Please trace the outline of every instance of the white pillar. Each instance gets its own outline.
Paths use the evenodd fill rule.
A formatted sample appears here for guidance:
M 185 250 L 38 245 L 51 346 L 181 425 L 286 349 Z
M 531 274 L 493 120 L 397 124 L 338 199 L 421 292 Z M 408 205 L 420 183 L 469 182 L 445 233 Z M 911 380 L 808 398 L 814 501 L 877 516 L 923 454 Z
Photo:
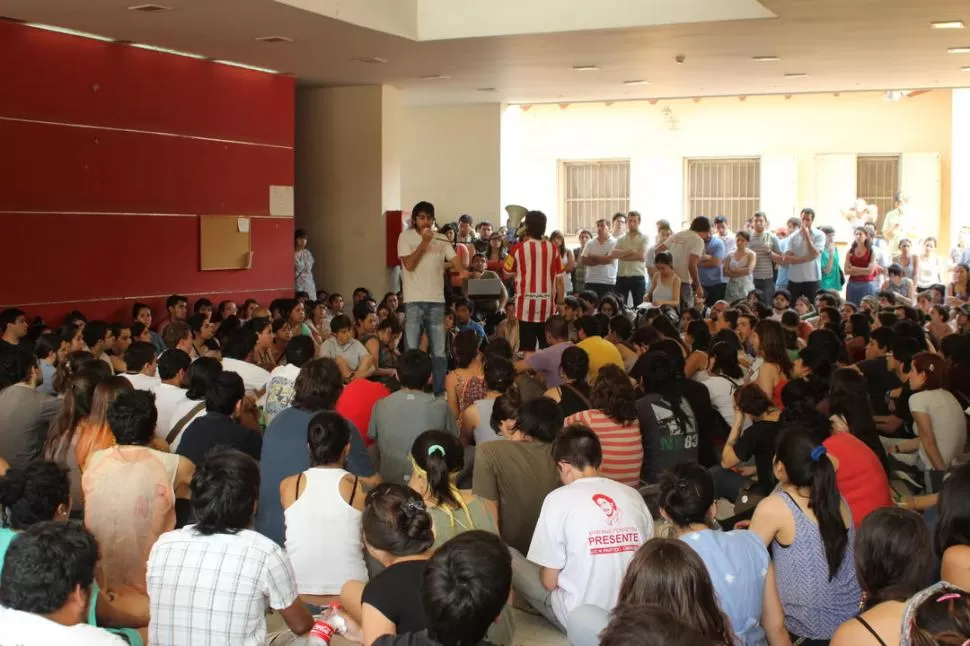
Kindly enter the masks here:
M 970 88 L 952 90 L 952 122 L 951 179 L 950 222 L 949 231 L 950 237 L 948 247 L 956 246 L 958 230 L 964 226 L 970 226 Z

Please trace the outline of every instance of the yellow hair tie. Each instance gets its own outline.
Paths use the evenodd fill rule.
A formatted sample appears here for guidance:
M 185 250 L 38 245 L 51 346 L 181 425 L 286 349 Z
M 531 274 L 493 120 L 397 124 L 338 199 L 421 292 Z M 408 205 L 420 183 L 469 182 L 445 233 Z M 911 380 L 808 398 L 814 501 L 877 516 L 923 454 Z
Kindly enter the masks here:
M 458 501 L 459 505 L 466 515 L 470 529 L 474 529 L 475 526 L 468 508 L 460 491 L 456 485 L 457 478 L 459 474 L 458 472 L 453 472 L 449 474 L 449 489 L 455 499 Z M 416 463 L 412 456 L 409 455 L 409 460 L 411 464 L 413 473 L 424 478 L 428 482 L 427 472 Z M 446 512 L 450 521 L 450 527 L 454 527 L 455 523 L 454 515 L 452 509 L 446 504 L 437 506 Z

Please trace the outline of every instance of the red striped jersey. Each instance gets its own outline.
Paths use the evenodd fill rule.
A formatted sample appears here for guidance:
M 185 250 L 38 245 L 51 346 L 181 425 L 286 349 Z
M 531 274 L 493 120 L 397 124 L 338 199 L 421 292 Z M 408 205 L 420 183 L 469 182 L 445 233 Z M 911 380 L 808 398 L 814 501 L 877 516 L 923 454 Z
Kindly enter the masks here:
M 644 452 L 638 420 L 626 426 L 617 423 L 600 410 L 592 409 L 566 417 L 564 426 L 577 423 L 587 425 L 599 437 L 603 455 L 600 473 L 603 477 L 609 478 L 635 488 L 639 487 L 641 470 L 644 458 Z
M 529 239 L 514 246 L 505 259 L 505 270 L 515 275 L 515 294 L 516 316 L 520 321 L 532 323 L 543 323 L 553 315 L 555 306 L 556 277 L 563 272 L 561 258 L 558 247 L 550 241 Z

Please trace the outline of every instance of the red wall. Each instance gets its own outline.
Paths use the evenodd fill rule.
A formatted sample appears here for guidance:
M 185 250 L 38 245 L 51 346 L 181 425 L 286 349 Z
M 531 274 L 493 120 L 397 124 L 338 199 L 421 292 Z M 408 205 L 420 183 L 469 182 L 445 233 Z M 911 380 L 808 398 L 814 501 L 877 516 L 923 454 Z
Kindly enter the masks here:
M 127 319 L 133 300 L 148 301 L 163 318 L 165 296 L 175 293 L 218 300 L 252 297 L 264 303 L 293 292 L 292 218 L 269 217 L 269 185 L 293 185 L 294 82 L 291 78 L 31 28 L 0 20 L 0 232 L 0 308 L 18 306 L 53 323 L 75 308 L 97 318 Z M 199 271 L 199 214 L 252 216 L 253 269 L 234 271 Z

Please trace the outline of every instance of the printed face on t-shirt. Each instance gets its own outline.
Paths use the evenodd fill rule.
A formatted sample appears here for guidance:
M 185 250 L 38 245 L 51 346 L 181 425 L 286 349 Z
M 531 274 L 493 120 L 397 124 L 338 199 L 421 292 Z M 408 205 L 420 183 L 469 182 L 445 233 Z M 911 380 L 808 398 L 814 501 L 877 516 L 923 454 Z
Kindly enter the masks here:
M 619 510 L 614 500 L 610 497 L 603 494 L 595 494 L 592 499 L 600 508 L 610 524 L 614 524 L 619 521 Z

